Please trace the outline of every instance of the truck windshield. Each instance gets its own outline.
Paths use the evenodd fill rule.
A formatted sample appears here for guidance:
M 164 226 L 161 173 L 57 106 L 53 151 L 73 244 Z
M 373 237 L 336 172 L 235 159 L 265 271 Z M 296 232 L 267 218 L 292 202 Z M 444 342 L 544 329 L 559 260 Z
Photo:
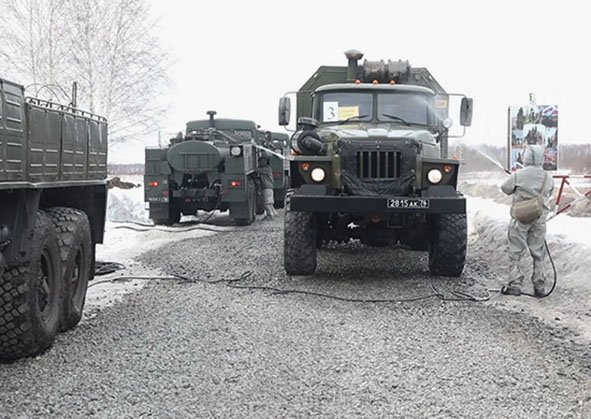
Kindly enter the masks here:
M 373 96 L 371 93 L 349 92 L 333 92 L 323 94 L 320 105 L 318 109 L 319 115 L 319 119 L 322 123 L 343 121 L 347 120 L 356 121 L 371 121 L 373 114 Z
M 435 125 L 433 106 L 433 96 L 426 94 L 406 91 L 378 92 L 327 92 L 322 94 L 316 99 L 315 108 L 315 114 L 321 123 L 355 122 L 362 121 L 396 122 L 408 125 L 420 125 L 431 126 Z
M 397 120 L 410 124 L 429 125 L 433 125 L 432 99 L 429 95 L 406 92 L 393 92 L 391 93 L 379 93 L 377 96 L 377 117 L 378 121 L 393 121 Z

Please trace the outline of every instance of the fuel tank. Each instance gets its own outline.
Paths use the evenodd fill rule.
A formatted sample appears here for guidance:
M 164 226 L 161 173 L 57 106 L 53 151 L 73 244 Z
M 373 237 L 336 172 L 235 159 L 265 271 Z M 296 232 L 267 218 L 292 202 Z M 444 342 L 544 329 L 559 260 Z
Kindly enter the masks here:
M 183 173 L 190 174 L 199 174 L 218 170 L 225 157 L 229 155 L 229 148 L 216 146 L 210 142 L 194 140 L 188 140 L 174 145 L 168 150 L 167 159 L 173 170 Z

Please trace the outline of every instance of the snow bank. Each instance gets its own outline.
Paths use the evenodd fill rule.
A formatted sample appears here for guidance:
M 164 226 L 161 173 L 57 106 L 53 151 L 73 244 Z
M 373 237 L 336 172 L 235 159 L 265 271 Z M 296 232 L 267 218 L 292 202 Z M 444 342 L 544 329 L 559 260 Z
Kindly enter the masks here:
M 506 174 L 495 172 L 477 172 L 473 173 L 461 174 L 458 183 L 458 189 L 467 196 L 471 196 L 483 198 L 489 198 L 498 203 L 507 204 L 511 204 L 511 198 L 503 193 L 500 189 L 500 185 L 508 178 Z M 591 199 L 577 203 L 573 208 L 568 210 L 568 214 L 573 217 L 591 217 Z M 579 177 L 574 177 L 568 180 L 580 193 L 584 193 L 591 188 L 591 180 Z M 564 186 L 563 193 L 561 199 L 561 207 L 571 202 L 579 196 L 568 186 Z M 554 196 L 556 199 L 560 185 L 560 180 L 554 179 L 555 190 Z
M 130 176 L 121 176 L 121 180 L 141 185 L 139 187 L 128 189 L 123 189 L 115 188 L 109 189 L 108 194 L 107 220 L 121 222 L 149 222 L 148 213 L 144 201 L 144 197 L 143 176 L 139 175 L 134 175 Z

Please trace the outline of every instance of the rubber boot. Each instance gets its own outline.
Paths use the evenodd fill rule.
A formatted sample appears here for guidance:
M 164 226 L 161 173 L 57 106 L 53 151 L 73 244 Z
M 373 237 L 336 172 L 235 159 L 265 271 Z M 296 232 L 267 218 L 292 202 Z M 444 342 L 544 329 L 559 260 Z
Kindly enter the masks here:
M 544 297 L 546 293 L 545 288 L 545 275 L 543 261 L 534 259 L 533 269 L 532 280 L 534 287 L 534 295 L 539 298 Z
M 521 296 L 521 288 L 524 277 L 524 275 L 520 265 L 520 261 L 512 258 L 511 261 L 511 266 L 509 276 L 509 278 L 512 278 L 507 285 L 502 288 L 501 292 L 506 295 Z

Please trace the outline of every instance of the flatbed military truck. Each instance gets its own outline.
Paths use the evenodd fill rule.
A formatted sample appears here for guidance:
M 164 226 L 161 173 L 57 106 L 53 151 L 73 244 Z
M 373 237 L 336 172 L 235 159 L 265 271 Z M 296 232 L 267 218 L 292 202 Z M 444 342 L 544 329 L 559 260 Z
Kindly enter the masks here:
M 437 275 L 460 276 L 465 262 L 467 234 L 465 198 L 456 190 L 460 161 L 448 158 L 448 139 L 452 122 L 449 109 L 451 99 L 455 99 L 460 122 L 459 137 L 472 120 L 472 100 L 464 96 L 448 94 L 426 68 L 412 68 L 407 61 L 359 61 L 364 55 L 353 49 L 346 52 L 348 66 L 321 66 L 297 92 L 297 128 L 291 139 L 293 154 L 290 158 L 290 187 L 286 201 L 284 237 L 284 268 L 289 275 L 312 275 L 317 267 L 317 250 L 328 241 L 346 242 L 354 238 L 369 246 L 391 246 L 399 243 L 410 249 L 428 251 L 430 272 Z M 279 125 L 289 126 L 291 104 L 290 97 L 286 95 L 279 100 Z
M 66 106 L 34 98 L 26 98 L 24 88 L 20 85 L 0 78 L 0 359 L 7 360 L 36 355 L 50 347 L 58 330 L 73 328 L 81 319 L 89 280 L 94 276 L 95 244 L 102 243 L 105 223 L 107 188 L 107 122 L 104 118 L 76 109 L 75 102 Z
M 199 210 L 209 211 L 218 210 L 224 212 L 229 210 L 229 216 L 239 225 L 248 225 L 255 221 L 256 213 L 262 213 L 262 206 L 257 197 L 257 178 L 258 158 L 263 155 L 269 157 L 273 168 L 278 166 L 276 160 L 280 160 L 281 171 L 274 175 L 277 191 L 277 204 L 281 205 L 285 197 L 286 180 L 282 159 L 266 151 L 273 145 L 272 133 L 267 133 L 259 130 L 255 122 L 247 120 L 215 118 L 216 111 L 208 111 L 209 119 L 189 121 L 186 126 L 185 134 L 180 133 L 165 147 L 147 147 L 145 163 L 145 200 L 149 206 L 149 215 L 155 224 L 171 225 L 179 222 L 181 215 L 196 215 Z

